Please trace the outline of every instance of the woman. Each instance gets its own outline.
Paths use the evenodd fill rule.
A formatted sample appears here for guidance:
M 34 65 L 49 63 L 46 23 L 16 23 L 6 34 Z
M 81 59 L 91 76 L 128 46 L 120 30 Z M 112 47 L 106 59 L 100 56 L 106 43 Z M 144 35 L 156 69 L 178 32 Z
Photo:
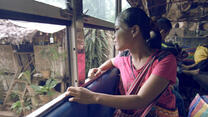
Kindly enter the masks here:
M 146 74 L 142 82 L 139 90 L 136 94 L 128 95 L 128 91 L 131 85 L 134 81 L 139 73 L 143 70 L 143 68 L 149 64 L 152 59 L 159 51 L 155 48 L 160 48 L 161 44 L 161 38 L 150 38 L 151 26 L 149 17 L 145 13 L 144 11 L 138 8 L 128 8 L 119 15 L 116 20 L 115 25 L 115 46 L 118 51 L 128 50 L 130 53 L 124 56 L 118 55 L 118 56 L 107 61 L 98 68 L 91 69 L 88 73 L 89 77 L 95 77 L 101 74 L 102 71 L 105 71 L 113 67 L 117 67 L 120 71 L 123 85 L 124 91 L 126 95 L 111 95 L 93 92 L 81 87 L 69 87 L 67 91 L 69 95 L 74 96 L 68 100 L 74 102 L 85 104 L 100 104 L 113 107 L 118 109 L 115 116 L 119 116 L 119 114 L 123 113 L 123 110 L 127 110 L 126 112 L 135 116 L 140 116 L 145 108 L 151 103 L 164 91 L 156 103 L 162 106 L 171 109 L 175 108 L 175 97 L 172 93 L 169 87 L 169 84 L 174 84 L 176 80 L 176 61 L 175 56 L 171 54 L 162 59 L 161 61 L 157 60 L 153 61 L 152 65 L 147 70 Z M 134 110 L 129 113 L 128 110 Z M 167 90 L 164 89 L 168 86 Z M 143 111 L 136 111 L 141 110 Z

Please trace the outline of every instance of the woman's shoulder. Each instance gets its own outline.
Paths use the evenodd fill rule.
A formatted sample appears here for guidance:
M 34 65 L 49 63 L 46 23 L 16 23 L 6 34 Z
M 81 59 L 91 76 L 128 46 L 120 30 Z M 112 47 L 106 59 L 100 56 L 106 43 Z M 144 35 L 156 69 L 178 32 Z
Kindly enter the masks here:
M 164 59 L 176 59 L 174 55 L 170 52 L 165 50 L 157 50 L 153 56 L 156 56 L 156 58 L 159 62 L 163 60 Z

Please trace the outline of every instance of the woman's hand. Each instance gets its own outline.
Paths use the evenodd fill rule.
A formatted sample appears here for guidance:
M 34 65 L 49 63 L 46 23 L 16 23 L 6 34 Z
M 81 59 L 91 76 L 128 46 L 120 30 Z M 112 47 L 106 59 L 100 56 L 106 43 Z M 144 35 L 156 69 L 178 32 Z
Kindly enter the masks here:
M 113 64 L 113 62 L 111 62 L 115 59 L 113 58 L 106 61 L 106 62 L 99 66 L 101 67 L 97 68 L 93 68 L 89 70 L 88 75 L 88 76 L 90 79 L 95 78 L 101 75 L 102 73 L 103 72 L 109 69 L 114 67 Z
M 101 71 L 103 71 L 99 68 L 93 68 L 91 69 L 90 69 L 88 73 L 88 77 L 91 79 L 99 76 L 100 74 L 101 76 Z
M 81 87 L 69 87 L 67 90 L 67 95 L 69 95 L 73 97 L 69 98 L 69 101 L 72 102 L 77 102 L 83 104 L 92 104 L 96 103 L 96 98 L 95 94 L 97 94 L 85 88 Z

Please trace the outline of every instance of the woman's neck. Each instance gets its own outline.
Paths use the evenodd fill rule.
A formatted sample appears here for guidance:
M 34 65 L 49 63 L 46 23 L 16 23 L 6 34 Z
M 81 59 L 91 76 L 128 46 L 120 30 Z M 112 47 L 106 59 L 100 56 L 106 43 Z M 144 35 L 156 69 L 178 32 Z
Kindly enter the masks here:
M 146 58 L 150 56 L 151 54 L 152 56 L 153 50 L 145 46 L 141 48 L 143 49 L 139 48 L 138 49 L 138 45 L 136 48 L 130 49 L 130 51 L 131 55 L 134 60 L 143 60 L 141 59 Z
M 151 56 L 154 51 L 151 49 L 147 47 L 142 47 L 143 49 L 138 48 L 138 45 L 137 48 L 131 49 L 130 51 L 132 58 L 132 62 L 134 66 L 136 69 L 140 69 L 142 66 L 143 68 L 143 66 L 147 61 L 149 57 L 150 56 Z

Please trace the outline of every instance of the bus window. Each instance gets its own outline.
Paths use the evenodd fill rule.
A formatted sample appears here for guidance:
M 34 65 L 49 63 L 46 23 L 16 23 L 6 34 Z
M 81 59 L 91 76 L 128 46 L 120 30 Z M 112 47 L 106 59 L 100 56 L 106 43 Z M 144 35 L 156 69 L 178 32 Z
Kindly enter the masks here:
M 115 16 L 115 0 L 83 0 L 83 13 L 87 15 L 88 15 L 101 19 L 112 22 L 114 22 Z
M 131 7 L 129 3 L 125 0 L 122 0 L 122 11 L 130 7 Z

